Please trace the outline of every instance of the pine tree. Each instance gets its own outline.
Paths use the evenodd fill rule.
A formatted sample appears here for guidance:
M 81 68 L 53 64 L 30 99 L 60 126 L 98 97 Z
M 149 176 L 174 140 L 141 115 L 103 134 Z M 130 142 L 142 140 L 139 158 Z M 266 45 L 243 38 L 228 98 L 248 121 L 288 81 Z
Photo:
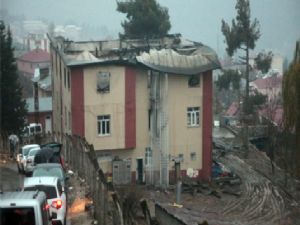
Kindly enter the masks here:
M 250 116 L 252 110 L 249 101 L 249 50 L 255 48 L 255 43 L 260 36 L 259 23 L 256 18 L 252 23 L 250 20 L 251 13 L 250 12 L 250 5 L 249 0 L 238 0 L 236 5 L 237 15 L 235 21 L 233 18 L 231 28 L 223 19 L 221 29 L 226 41 L 227 45 L 226 51 L 230 57 L 239 49 L 245 51 L 245 56 L 240 57 L 246 66 L 246 72 L 245 76 L 246 84 L 245 93 L 243 101 L 243 114 L 241 115 L 241 119 L 243 126 L 242 136 L 243 138 L 243 143 L 246 150 L 246 157 L 248 153 L 249 144 L 248 139 L 248 124 L 251 117 Z
M 145 39 L 154 38 L 159 38 L 165 36 L 171 28 L 171 25 L 169 20 L 168 9 L 160 6 L 155 0 L 130 0 L 123 2 L 117 2 L 117 11 L 127 14 L 126 15 L 127 20 L 123 21 L 121 25 L 124 29 L 124 34 L 120 34 L 120 38 L 147 38 Z
M 271 66 L 273 55 L 273 54 L 270 50 L 268 53 L 262 52 L 260 52 L 254 60 L 255 60 L 255 62 L 257 69 L 261 70 L 261 72 L 265 74 L 266 73 L 268 72 Z
M 22 98 L 22 91 L 19 83 L 18 78 L 16 63 L 14 56 L 12 44 L 12 37 L 9 27 L 7 30 L 3 21 L 0 21 L 0 78 L 1 82 L 0 89 L 0 111 L 0 124 L 1 132 L 8 134 L 10 133 L 14 133 L 18 134 L 24 126 L 24 119 L 27 112 L 25 107 L 26 105 L 25 101 Z
M 223 19 L 222 22 L 222 32 L 225 37 L 225 40 L 227 44 L 226 52 L 231 56 L 239 49 L 245 51 L 245 57 L 240 57 L 244 62 L 246 66 L 246 72 L 245 76 L 246 82 L 246 87 L 243 108 L 243 110 L 246 115 L 251 111 L 248 106 L 249 92 L 249 50 L 255 48 L 255 43 L 260 36 L 259 23 L 256 18 L 251 24 L 250 17 L 251 15 L 250 10 L 250 5 L 249 0 L 237 0 L 236 8 L 237 12 L 236 20 L 232 20 L 232 24 L 231 28 Z

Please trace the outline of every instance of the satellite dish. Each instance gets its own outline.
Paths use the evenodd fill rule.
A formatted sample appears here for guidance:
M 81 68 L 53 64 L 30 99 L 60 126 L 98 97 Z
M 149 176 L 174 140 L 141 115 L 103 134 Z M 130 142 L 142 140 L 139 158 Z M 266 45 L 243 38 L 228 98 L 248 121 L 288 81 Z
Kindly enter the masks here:
M 191 178 L 193 177 L 194 173 L 194 172 L 193 168 L 188 168 L 187 171 L 187 176 Z

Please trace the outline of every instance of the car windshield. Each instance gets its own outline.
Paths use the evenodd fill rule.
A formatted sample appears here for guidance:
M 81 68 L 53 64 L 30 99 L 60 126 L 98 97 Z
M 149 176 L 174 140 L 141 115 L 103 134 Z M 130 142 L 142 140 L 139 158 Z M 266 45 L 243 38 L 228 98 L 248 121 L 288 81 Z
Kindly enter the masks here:
M 40 149 L 38 148 L 36 149 L 29 150 L 31 151 L 29 153 L 28 156 L 33 156 L 37 154 L 38 151 L 39 153 Z
M 23 150 L 23 155 L 26 156 L 27 156 L 29 152 L 31 149 L 36 148 L 36 146 L 32 146 L 34 147 L 24 147 Z
M 34 170 L 32 175 L 33 177 L 50 176 L 58 177 L 59 179 L 63 180 L 63 175 L 64 177 L 62 169 L 58 167 L 50 167 L 48 168 L 35 168 L 35 170 Z
M 37 190 L 45 192 L 45 193 L 47 197 L 47 199 L 51 199 L 59 197 L 57 195 L 56 188 L 53 186 L 37 185 L 35 186 L 30 187 L 26 187 L 25 186 L 24 191 L 33 191 Z
M 19 207 L 17 208 L 0 208 L 0 224 L 2 225 L 21 224 L 26 224 L 35 225 L 36 223 L 35 224 L 34 208 L 32 207 Z

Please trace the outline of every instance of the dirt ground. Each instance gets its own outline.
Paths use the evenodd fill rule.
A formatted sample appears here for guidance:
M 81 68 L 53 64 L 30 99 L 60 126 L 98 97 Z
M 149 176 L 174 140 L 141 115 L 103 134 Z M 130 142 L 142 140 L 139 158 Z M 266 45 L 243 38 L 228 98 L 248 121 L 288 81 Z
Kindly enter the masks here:
M 76 173 L 72 175 L 68 181 L 69 188 L 68 195 L 68 203 L 69 207 L 68 212 L 68 221 L 69 219 L 71 225 L 78 225 L 93 224 L 94 220 L 91 212 L 92 211 L 86 210 L 85 205 L 91 203 L 89 199 L 85 198 L 86 189 L 84 185 L 83 186 L 79 178 Z
M 188 224 L 199 224 L 206 220 L 209 225 L 223 225 L 227 224 L 246 225 L 296 225 L 300 224 L 300 185 L 299 181 L 289 178 L 286 186 L 284 183 L 284 172 L 275 166 L 275 171 L 273 175 L 271 164 L 266 154 L 257 150 L 251 145 L 247 158 L 244 153 L 236 150 L 234 151 L 221 152 L 215 151 L 214 158 L 223 164 L 241 178 L 240 192 L 240 196 L 223 193 L 224 188 L 211 187 L 217 192 L 213 194 L 197 193 L 193 195 L 189 193 L 183 193 L 181 199 L 182 209 L 172 205 L 175 201 L 175 196 L 174 192 L 166 192 L 154 191 L 149 193 L 150 204 L 153 212 L 155 202 L 159 202 L 163 204 L 167 210 L 177 216 Z M 234 187 L 227 186 L 229 189 Z
M 237 190 L 240 195 L 235 195 L 224 193 L 224 187 L 220 188 L 218 185 L 210 184 L 210 187 L 214 190 L 214 194 L 201 193 L 182 193 L 181 198 L 182 209 L 174 205 L 176 198 L 174 188 L 166 191 L 157 190 L 143 186 L 139 186 L 135 187 L 139 197 L 146 198 L 150 209 L 151 215 L 154 216 L 154 206 L 157 202 L 163 205 L 168 211 L 184 221 L 188 224 L 195 224 L 207 221 L 209 225 L 269 225 L 300 225 L 300 182 L 291 178 L 288 179 L 285 185 L 285 172 L 275 166 L 275 171 L 273 175 L 271 164 L 266 154 L 257 150 L 251 145 L 247 158 L 242 151 L 229 149 L 225 152 L 214 151 L 214 158 L 223 164 L 241 178 L 241 183 Z M 70 206 L 68 215 L 72 225 L 92 224 L 93 220 L 90 212 L 85 211 L 85 187 L 81 183 L 79 178 L 74 174 L 70 179 L 69 183 L 72 188 L 69 192 L 69 200 Z M 145 224 L 142 218 L 142 213 L 138 209 L 136 217 L 137 224 Z M 225 139 L 232 145 L 236 145 L 233 140 Z M 234 187 L 228 186 L 228 188 L 235 192 Z

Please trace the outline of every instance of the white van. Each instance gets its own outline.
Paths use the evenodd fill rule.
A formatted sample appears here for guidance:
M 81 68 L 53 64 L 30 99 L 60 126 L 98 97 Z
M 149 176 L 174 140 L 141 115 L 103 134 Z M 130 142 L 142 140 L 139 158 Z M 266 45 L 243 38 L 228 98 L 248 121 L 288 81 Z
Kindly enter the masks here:
M 51 219 L 49 213 L 49 207 L 47 204 L 46 196 L 44 192 L 38 191 L 24 191 L 22 192 L 3 192 L 5 193 L 0 192 L 0 224 L 3 225 L 21 224 L 40 225 L 48 225 L 52 224 Z
M 23 137 L 28 137 L 36 135 L 41 135 L 43 133 L 42 130 L 42 125 L 39 123 L 30 123 L 28 126 L 24 127 L 23 132 Z

